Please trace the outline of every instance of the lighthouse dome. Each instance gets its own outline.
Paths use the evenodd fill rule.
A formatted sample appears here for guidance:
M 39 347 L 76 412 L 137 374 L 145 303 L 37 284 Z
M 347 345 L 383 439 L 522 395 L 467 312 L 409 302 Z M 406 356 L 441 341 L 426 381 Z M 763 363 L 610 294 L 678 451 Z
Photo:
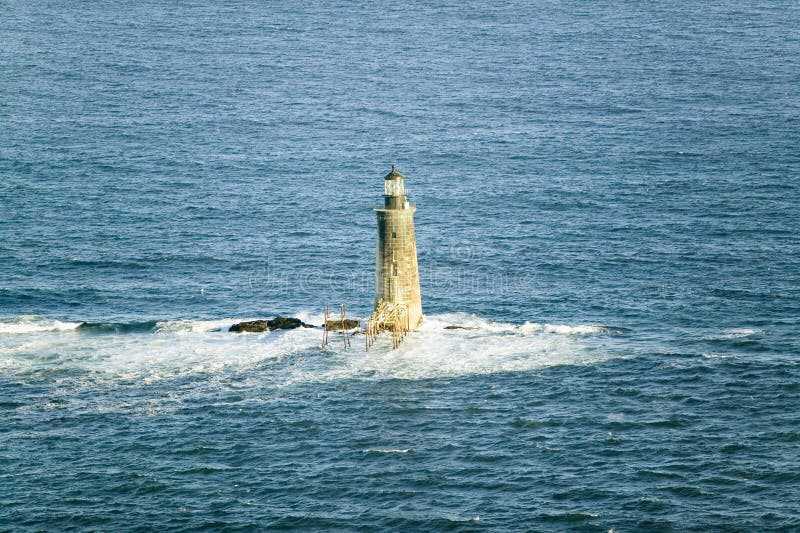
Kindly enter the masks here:
M 404 176 L 398 171 L 396 169 L 394 165 L 392 165 L 392 167 L 391 172 L 384 177 L 385 180 L 393 180 L 404 179 Z

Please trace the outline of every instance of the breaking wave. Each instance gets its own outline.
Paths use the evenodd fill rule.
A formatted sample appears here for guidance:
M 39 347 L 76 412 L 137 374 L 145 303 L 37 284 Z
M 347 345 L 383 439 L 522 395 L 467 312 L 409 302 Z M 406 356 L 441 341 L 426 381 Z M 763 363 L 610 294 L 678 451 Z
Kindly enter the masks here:
M 18 334 L 35 333 L 49 331 L 67 331 L 74 330 L 79 327 L 82 323 L 78 322 L 63 322 L 58 320 L 42 318 L 36 315 L 24 315 L 24 316 L 8 319 L 0 319 L 0 334 Z

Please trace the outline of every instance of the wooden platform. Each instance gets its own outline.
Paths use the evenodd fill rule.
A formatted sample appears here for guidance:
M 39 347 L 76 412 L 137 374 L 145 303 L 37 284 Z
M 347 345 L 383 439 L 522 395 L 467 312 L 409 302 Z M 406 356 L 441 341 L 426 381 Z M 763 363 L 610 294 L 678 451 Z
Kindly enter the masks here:
M 356 329 L 360 327 L 360 320 L 343 319 L 329 319 L 325 323 L 329 331 L 334 331 L 349 330 Z

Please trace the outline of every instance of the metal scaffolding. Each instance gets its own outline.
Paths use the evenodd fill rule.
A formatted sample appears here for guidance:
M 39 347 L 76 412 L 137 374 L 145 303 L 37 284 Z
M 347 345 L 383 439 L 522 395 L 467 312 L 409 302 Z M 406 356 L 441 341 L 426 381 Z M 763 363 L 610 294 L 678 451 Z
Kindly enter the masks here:
M 369 349 L 373 344 L 378 334 L 385 331 L 391 332 L 393 340 L 393 350 L 399 346 L 406 334 L 410 329 L 407 303 L 389 303 L 382 300 L 379 300 L 375 310 L 367 321 L 365 333 L 366 341 L 366 348 Z

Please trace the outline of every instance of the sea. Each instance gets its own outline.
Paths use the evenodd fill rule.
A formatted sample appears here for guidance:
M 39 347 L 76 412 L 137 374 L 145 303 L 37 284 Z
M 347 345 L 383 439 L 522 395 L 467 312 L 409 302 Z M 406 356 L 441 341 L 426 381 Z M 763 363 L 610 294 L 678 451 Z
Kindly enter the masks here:
M 0 531 L 694 531 L 800 531 L 800 5 L 797 1 L 446 0 L 277 2 L 1 0 L 0 5 Z M 385 336 L 367 351 L 364 336 L 333 333 L 322 348 L 323 305 L 363 321 L 373 309 L 377 203 L 392 164 L 404 174 L 415 217 L 425 323 L 396 349 Z M 237 321 L 293 316 L 318 327 L 238 335 L 227 330 Z

